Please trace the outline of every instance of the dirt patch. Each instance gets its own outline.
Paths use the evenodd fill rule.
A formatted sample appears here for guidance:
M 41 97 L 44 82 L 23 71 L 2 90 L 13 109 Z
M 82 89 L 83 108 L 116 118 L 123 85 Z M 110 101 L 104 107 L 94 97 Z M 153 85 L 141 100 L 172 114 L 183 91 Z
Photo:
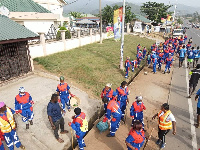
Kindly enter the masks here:
M 143 101 L 147 109 L 144 113 L 145 130 L 146 129 L 147 130 L 146 135 L 147 135 L 151 132 L 152 128 L 156 128 L 153 132 L 152 137 L 148 144 L 148 145 L 145 150 L 150 150 L 159 149 L 159 148 L 155 143 L 157 139 L 157 125 L 158 125 L 156 120 L 152 121 L 151 118 L 154 114 L 158 112 L 162 103 L 167 102 L 171 79 L 171 73 L 169 74 L 162 74 L 162 72 L 158 72 L 155 74 L 152 73 L 152 69 L 148 68 L 144 68 L 131 84 L 130 83 L 129 88 L 131 92 L 129 97 L 130 99 L 130 103 L 127 108 L 128 108 L 127 113 L 127 119 L 126 124 L 121 124 L 120 128 L 119 129 L 116 133 L 116 137 L 112 138 L 109 138 L 105 136 L 110 132 L 108 131 L 101 133 L 100 134 L 95 125 L 93 128 L 92 128 L 85 138 L 85 142 L 87 146 L 85 149 L 88 150 L 98 149 L 109 150 L 119 150 L 126 149 L 125 140 L 128 134 L 131 127 L 131 118 L 129 117 L 131 104 L 135 101 L 135 97 L 139 95 L 143 95 Z M 147 75 L 144 74 L 144 72 L 147 72 Z M 78 150 L 78 147 L 76 147 L 76 150 Z

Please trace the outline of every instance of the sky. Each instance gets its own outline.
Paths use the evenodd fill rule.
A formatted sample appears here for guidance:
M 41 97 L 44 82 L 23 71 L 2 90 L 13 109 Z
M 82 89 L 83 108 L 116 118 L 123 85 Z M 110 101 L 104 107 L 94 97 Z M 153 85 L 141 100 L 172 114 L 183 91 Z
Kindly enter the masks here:
M 148 1 L 152 1 L 156 2 L 161 3 L 169 4 L 170 1 L 172 5 L 173 4 L 176 3 L 176 0 L 126 0 L 126 2 L 139 3 L 143 3 Z M 199 7 L 200 5 L 200 0 L 177 0 L 177 3 L 183 4 L 188 6 Z M 115 1 L 113 2 L 120 1 L 124 1 L 122 0 L 108 0 L 111 1 Z

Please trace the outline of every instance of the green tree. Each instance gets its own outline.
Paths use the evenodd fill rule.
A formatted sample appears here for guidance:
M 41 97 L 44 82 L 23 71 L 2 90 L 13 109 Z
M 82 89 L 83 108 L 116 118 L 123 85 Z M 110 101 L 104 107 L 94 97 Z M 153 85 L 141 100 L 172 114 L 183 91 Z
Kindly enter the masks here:
M 102 10 L 102 20 L 106 22 L 107 23 L 113 23 L 113 20 L 114 10 L 118 9 L 123 6 L 115 5 L 112 7 L 108 5 L 106 5 Z M 131 12 L 131 7 L 127 5 L 126 4 L 125 15 L 125 23 L 131 22 L 135 16 L 133 12 Z
M 70 15 L 74 17 L 75 18 L 79 18 L 84 17 L 80 14 L 82 13 L 76 12 L 70 12 Z
M 182 24 L 183 24 L 183 20 L 179 17 L 177 20 L 177 23 Z
M 142 10 L 140 11 L 148 16 L 147 18 L 154 22 L 159 23 L 161 22 L 161 18 L 166 18 L 168 14 L 172 14 L 172 12 L 168 12 L 168 9 L 173 5 L 165 5 L 164 3 L 160 3 L 152 2 L 148 1 L 150 2 L 143 3 L 143 5 L 142 5 L 140 10 Z
M 125 23 L 130 23 L 135 17 L 134 13 L 132 12 L 131 11 L 131 7 L 127 5 L 126 5 L 125 9 L 126 7 L 125 12 Z

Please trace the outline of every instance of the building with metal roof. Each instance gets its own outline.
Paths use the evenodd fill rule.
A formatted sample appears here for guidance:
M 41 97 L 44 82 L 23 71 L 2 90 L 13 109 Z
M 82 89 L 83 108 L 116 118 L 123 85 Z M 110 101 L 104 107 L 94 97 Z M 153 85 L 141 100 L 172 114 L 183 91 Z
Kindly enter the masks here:
M 4 15 L 0 15 L 0 82 L 4 82 L 4 81 L 14 77 L 17 77 L 27 73 L 32 70 L 31 60 L 28 42 L 28 40 L 39 38 L 38 35 L 28 29 L 5 16 Z
M 147 24 L 148 23 L 149 25 L 152 21 L 148 19 L 141 15 L 137 14 L 136 15 L 136 20 L 140 21 Z

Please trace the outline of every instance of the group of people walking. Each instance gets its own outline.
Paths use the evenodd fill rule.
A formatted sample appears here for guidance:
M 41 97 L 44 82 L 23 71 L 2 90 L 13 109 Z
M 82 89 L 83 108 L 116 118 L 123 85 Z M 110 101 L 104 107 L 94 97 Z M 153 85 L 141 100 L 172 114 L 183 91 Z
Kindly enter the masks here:
M 108 136 L 106 137 L 114 137 L 116 132 L 118 129 L 120 125 L 120 121 L 124 122 L 125 124 L 125 117 L 125 113 L 127 105 L 129 102 L 129 97 L 128 99 L 129 92 L 126 81 L 123 81 L 119 87 L 114 91 L 111 87 L 110 83 L 106 84 L 105 88 L 102 90 L 101 97 L 104 104 L 105 115 L 102 122 L 106 122 L 110 123 L 110 133 L 106 135 Z M 125 142 L 127 146 L 128 150 L 140 150 L 140 149 L 143 145 L 145 141 L 145 132 L 143 118 L 143 110 L 147 110 L 143 102 L 142 101 L 142 96 L 136 96 L 136 101 L 132 103 L 130 110 L 130 116 L 132 119 L 132 123 L 131 125 L 132 127 L 125 141 Z M 157 115 L 159 122 L 159 127 L 158 136 L 159 138 L 156 144 L 160 145 L 161 149 L 165 147 L 165 136 L 173 126 L 173 134 L 176 134 L 176 121 L 173 115 L 169 109 L 169 104 L 165 103 L 161 106 L 161 110 L 151 118 L 155 119 Z

